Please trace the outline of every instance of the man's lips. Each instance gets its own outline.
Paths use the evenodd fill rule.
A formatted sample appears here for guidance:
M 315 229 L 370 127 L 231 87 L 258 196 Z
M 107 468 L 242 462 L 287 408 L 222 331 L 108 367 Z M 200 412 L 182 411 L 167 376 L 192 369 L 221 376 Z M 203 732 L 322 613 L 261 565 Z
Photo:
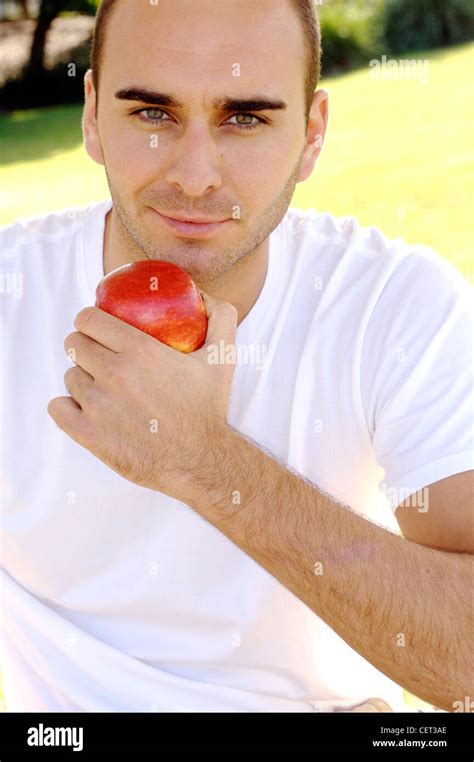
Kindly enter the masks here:
M 220 222 L 225 221 L 225 219 L 215 219 L 209 218 L 188 216 L 184 216 L 179 214 L 169 214 L 165 215 L 160 212 L 161 216 L 165 216 L 169 219 L 182 222 L 187 222 L 197 224 L 214 224 Z
M 228 219 L 219 221 L 203 222 L 189 221 L 170 217 L 159 212 L 153 209 L 153 210 L 165 224 L 175 232 L 185 236 L 196 237 L 204 236 L 213 232 L 219 229 L 227 222 L 232 221 Z M 202 220 L 203 218 L 197 218 Z

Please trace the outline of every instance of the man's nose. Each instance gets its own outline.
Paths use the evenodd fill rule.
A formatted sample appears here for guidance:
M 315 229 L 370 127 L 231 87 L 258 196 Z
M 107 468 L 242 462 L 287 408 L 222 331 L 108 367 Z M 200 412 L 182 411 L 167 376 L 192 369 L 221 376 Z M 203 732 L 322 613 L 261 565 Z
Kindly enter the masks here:
M 188 126 L 180 137 L 175 142 L 168 158 L 169 162 L 165 180 L 172 185 L 178 185 L 181 191 L 188 196 L 199 196 L 210 190 L 218 189 L 222 184 L 221 166 L 222 160 L 222 152 L 219 148 L 207 124 L 200 122 Z

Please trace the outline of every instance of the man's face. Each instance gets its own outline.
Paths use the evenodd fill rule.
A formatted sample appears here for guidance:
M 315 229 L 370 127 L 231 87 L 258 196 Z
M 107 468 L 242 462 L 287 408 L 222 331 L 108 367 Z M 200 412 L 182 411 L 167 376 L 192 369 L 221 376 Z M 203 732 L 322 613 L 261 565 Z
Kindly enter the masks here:
M 155 5 L 146 0 L 119 0 L 108 23 L 100 77 L 97 116 L 95 123 L 95 94 L 88 74 L 85 117 L 86 147 L 93 159 L 104 164 L 123 242 L 130 252 L 142 251 L 144 257 L 172 261 L 184 268 L 198 282 L 209 282 L 219 277 L 263 243 L 283 217 L 291 201 L 296 182 L 311 172 L 300 166 L 307 139 L 304 97 L 305 62 L 302 29 L 299 19 L 287 0 L 161 0 Z M 228 220 L 202 237 L 186 236 L 170 228 L 157 212 L 170 217 Z M 228 98 L 243 100 L 261 97 L 286 103 L 286 108 L 264 110 L 216 108 L 213 101 Z M 123 92 L 133 88 L 171 95 L 182 107 L 165 105 L 155 97 L 124 99 Z

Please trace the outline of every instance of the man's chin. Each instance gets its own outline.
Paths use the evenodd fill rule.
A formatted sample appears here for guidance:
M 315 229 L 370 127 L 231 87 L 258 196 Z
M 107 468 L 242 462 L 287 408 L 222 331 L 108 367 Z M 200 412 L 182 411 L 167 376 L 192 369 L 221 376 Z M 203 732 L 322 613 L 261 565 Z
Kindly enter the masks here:
M 209 240 L 200 239 L 176 235 L 166 228 L 162 228 L 160 222 L 153 221 L 149 214 L 145 214 L 142 218 L 137 221 L 134 238 L 146 258 L 152 260 L 161 260 L 171 262 L 185 270 L 196 283 L 207 283 L 221 277 L 229 268 L 223 265 L 222 248 Z M 156 217 L 152 209 L 148 208 L 151 214 Z M 158 239 L 160 243 L 159 248 L 155 247 Z
M 171 247 L 165 251 L 155 252 L 146 255 L 146 258 L 152 260 L 160 260 L 170 262 L 180 267 L 187 272 L 196 283 L 207 283 L 217 278 L 223 274 L 222 266 L 222 262 L 213 261 L 215 256 L 209 252 L 209 257 L 204 263 L 202 259 L 206 257 L 206 252 L 201 251 L 198 253 L 194 250 L 188 253 L 183 253 L 183 251 L 173 251 Z

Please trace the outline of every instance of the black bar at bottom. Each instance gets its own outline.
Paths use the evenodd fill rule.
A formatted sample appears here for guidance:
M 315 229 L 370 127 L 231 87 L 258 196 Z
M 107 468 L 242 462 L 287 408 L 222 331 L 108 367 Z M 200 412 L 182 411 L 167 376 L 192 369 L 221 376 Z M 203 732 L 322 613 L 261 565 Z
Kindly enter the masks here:
M 473 762 L 473 715 L 466 713 L 331 713 L 297 714 L 269 713 L 6 713 L 0 714 L 0 762 L 6 762 L 26 758 L 88 759 L 103 758 L 104 753 L 133 754 L 137 752 L 152 753 L 161 750 L 191 749 L 198 747 L 221 754 L 236 748 L 240 751 L 270 749 L 288 751 L 293 748 L 352 751 L 376 758 L 415 754 L 421 760 L 453 758 L 458 762 Z

